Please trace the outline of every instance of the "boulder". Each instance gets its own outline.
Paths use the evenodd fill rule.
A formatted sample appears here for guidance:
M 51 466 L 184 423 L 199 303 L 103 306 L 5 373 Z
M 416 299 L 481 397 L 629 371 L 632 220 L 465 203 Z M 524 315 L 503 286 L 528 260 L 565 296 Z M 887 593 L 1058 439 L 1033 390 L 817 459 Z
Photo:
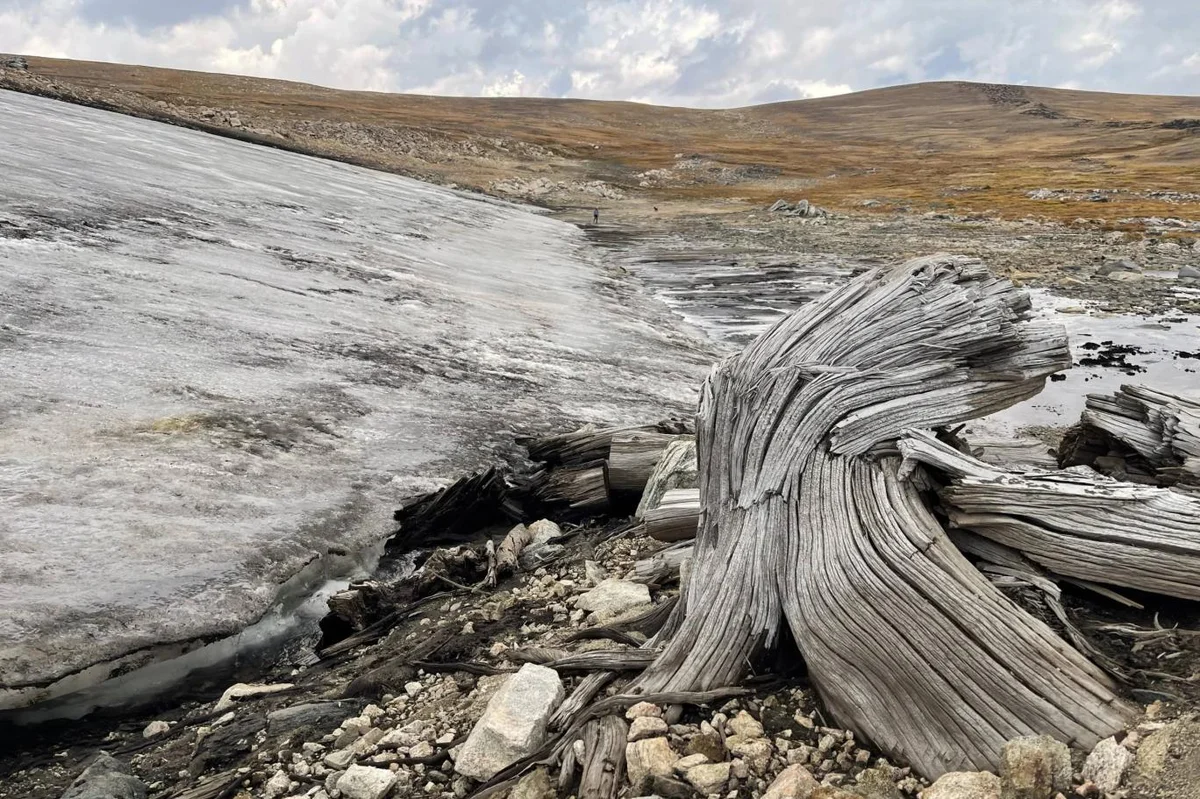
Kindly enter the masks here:
M 1122 272 L 1129 273 L 1141 273 L 1141 268 L 1134 262 L 1126 259 L 1105 261 L 1098 269 L 1096 274 L 1103 277 Z
M 627 719 L 632 720 L 644 717 L 662 718 L 662 711 L 660 707 L 652 703 L 644 702 L 639 702 L 628 709 L 625 715 Z
M 547 560 L 556 557 L 564 551 L 564 547 L 554 542 L 563 535 L 561 528 L 556 523 L 543 519 L 529 525 L 528 529 L 532 536 L 531 540 L 522 551 L 519 557 L 519 562 L 521 569 L 528 571 L 534 570 Z
M 1200 279 L 1200 267 L 1197 267 L 1188 265 L 1180 268 L 1178 272 L 1178 277 L 1182 279 Z
M 748 713 L 745 710 L 741 711 L 728 722 L 729 729 L 733 735 L 740 736 L 746 738 L 762 738 L 765 734 L 762 724 Z
M 1101 741 L 1093 750 L 1086 759 L 1082 773 L 1085 780 L 1093 783 L 1104 793 L 1115 793 L 1121 786 L 1134 760 L 1133 753 L 1117 742 L 1113 737 Z
M 536 751 L 543 744 L 549 719 L 564 697 L 564 687 L 557 673 L 552 669 L 533 664 L 527 664 L 506 681 L 489 702 L 486 709 L 457 754 L 455 768 L 458 773 L 485 782 L 504 768 Z
M 1060 791 L 1065 792 L 1070 786 L 1072 771 L 1070 752 L 1066 745 L 1049 736 L 1031 736 L 1015 739 L 1005 744 L 1001 751 L 1000 775 L 1002 799 L 1045 799 Z
M 629 781 L 635 787 L 641 785 L 644 780 L 653 775 L 670 777 L 678 758 L 665 737 L 659 737 L 628 743 L 626 747 L 626 765 Z
M 989 772 L 952 772 L 943 775 L 928 788 L 921 793 L 921 799 L 1001 799 L 1001 781 L 999 777 Z
M 648 605 L 651 601 L 648 587 L 644 584 L 610 578 L 603 581 L 595 588 L 579 597 L 577 607 L 586 611 L 593 612 L 602 617 L 614 617 L 640 605 Z
M 1200 799 L 1200 724 L 1188 717 L 1168 724 L 1149 735 L 1139 744 L 1132 774 L 1128 778 L 1130 795 L 1139 799 Z
M 268 685 L 239 683 L 230 687 L 224 692 L 214 708 L 214 714 L 220 714 L 234 707 L 237 701 L 277 693 L 291 689 L 293 684 L 280 684 Z
M 762 799 L 808 799 L 812 792 L 818 788 L 819 784 L 808 769 L 800 765 L 792 765 L 783 770 L 772 783 L 764 795 Z
M 636 741 L 648 738 L 664 736 L 668 734 L 668 725 L 664 719 L 646 716 L 634 719 L 629 729 L 628 741 Z
M 545 768 L 538 768 L 524 776 L 508 794 L 508 799 L 555 799 L 556 794 Z
M 166 721 L 157 720 L 148 724 L 144 729 L 142 734 L 144 739 L 148 739 L 162 735 L 170 731 L 170 726 Z
M 684 778 L 702 794 L 706 795 L 721 793 L 730 779 L 731 763 L 715 763 L 695 766 L 685 773 Z
M 725 743 L 731 755 L 743 759 L 755 773 L 763 773 L 768 765 L 774 752 L 770 743 L 765 738 L 751 738 L 739 735 L 728 736 Z
M 398 777 L 396 773 L 389 770 L 372 767 L 353 765 L 337 780 L 337 790 L 347 799 L 382 799 L 387 796 L 397 782 Z
M 62 795 L 62 799 L 144 799 L 147 795 L 147 788 L 142 782 L 131 775 L 128 766 L 102 751 L 68 788 Z
M 269 779 L 263 788 L 263 795 L 265 799 L 276 799 L 287 796 L 291 792 L 294 782 L 285 770 L 280 769 Z

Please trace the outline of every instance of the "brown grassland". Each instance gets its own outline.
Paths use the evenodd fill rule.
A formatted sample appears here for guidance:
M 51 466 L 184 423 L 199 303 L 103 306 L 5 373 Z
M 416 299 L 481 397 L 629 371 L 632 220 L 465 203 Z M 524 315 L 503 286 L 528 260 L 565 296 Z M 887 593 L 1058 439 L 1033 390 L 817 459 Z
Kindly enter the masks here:
M 83 95 L 102 106 L 170 118 L 174 111 L 151 113 L 146 109 L 210 107 L 237 110 L 255 134 L 304 151 L 483 190 L 496 181 L 518 176 L 580 181 L 600 180 L 649 202 L 739 209 L 799 196 L 835 209 L 861 208 L 864 201 L 877 199 L 879 208 L 1017 217 L 1030 215 L 1068 222 L 1081 217 L 1116 224 L 1122 218 L 1149 216 L 1199 217 L 1200 203 L 1147 196 L 1148 191 L 1200 192 L 1200 97 L 1130 95 L 955 82 L 928 83 L 872 90 L 841 96 L 727 110 L 697 110 L 615 102 L 550 99 L 435 97 L 336 90 L 292 82 L 102 63 L 30 58 L 30 73 L 41 80 L 40 89 L 4 77 L 0 86 L 76 99 Z M 293 135 L 302 125 L 351 126 L 433 135 L 445 144 L 491 141 L 537 145 L 544 153 L 536 159 L 505 145 L 482 156 L 392 151 L 385 147 L 360 147 L 340 136 Z M 642 171 L 676 167 L 679 155 L 695 154 L 720 167 L 749 169 L 747 178 L 730 181 L 678 181 L 665 185 L 639 186 Z M 1109 202 L 1035 200 L 1025 195 L 1042 187 L 1059 190 L 1120 190 Z

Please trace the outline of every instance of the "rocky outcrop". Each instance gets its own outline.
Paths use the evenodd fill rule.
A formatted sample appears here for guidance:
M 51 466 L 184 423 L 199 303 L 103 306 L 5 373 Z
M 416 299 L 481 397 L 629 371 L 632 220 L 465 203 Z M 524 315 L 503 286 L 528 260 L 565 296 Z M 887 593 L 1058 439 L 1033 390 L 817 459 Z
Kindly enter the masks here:
M 147 792 L 146 785 L 131 775 L 128 766 L 102 751 L 96 758 L 71 785 L 61 799 L 145 799 Z

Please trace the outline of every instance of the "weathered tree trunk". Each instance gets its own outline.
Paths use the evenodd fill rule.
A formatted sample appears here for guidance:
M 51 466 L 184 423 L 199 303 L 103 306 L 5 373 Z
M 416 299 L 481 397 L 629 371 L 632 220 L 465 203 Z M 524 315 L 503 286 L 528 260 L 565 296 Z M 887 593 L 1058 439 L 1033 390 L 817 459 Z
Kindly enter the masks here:
M 665 542 L 675 542 L 694 538 L 697 532 L 701 507 L 698 489 L 675 489 L 666 493 L 658 506 L 646 512 L 644 522 L 647 534 L 654 539 Z
M 629 493 L 642 492 L 662 455 L 675 436 L 656 432 L 633 431 L 613 435 L 609 457 L 609 483 L 612 491 Z
M 905 457 L 928 464 L 956 478 L 953 485 L 941 492 L 951 524 L 1015 549 L 1054 573 L 1090 581 L 1194 600 L 1200 599 L 1200 499 L 1165 489 L 1122 483 L 1090 473 L 1040 472 L 1019 473 L 997 469 L 965 455 L 927 435 L 915 435 L 899 443 Z
M 608 507 L 609 498 L 608 469 L 605 461 L 593 461 L 575 466 L 568 466 L 556 468 L 543 476 L 533 494 L 537 500 L 548 505 L 564 505 L 573 510 L 596 512 Z
M 913 261 L 896 269 L 870 272 L 780 321 L 739 355 L 724 362 L 704 385 L 697 427 L 703 509 L 681 617 L 673 621 L 668 647 L 637 683 L 646 692 L 701 690 L 735 683 L 758 648 L 773 642 L 786 620 L 815 684 L 837 721 L 932 778 L 948 770 L 994 769 L 1003 743 L 1018 735 L 1047 733 L 1086 747 L 1121 728 L 1130 713 L 1105 674 L 999 592 L 958 552 L 924 502 L 920 480 L 899 478 L 900 458 L 875 456 L 908 429 L 951 425 L 993 412 L 1037 394 L 1046 376 L 1071 363 L 1062 331 L 1028 321 L 1029 298 L 970 259 L 944 256 Z
M 699 483 L 695 436 L 677 437 L 668 445 L 649 477 L 635 513 L 636 519 L 644 519 L 646 513 L 660 505 L 667 492 L 679 489 L 697 489 Z

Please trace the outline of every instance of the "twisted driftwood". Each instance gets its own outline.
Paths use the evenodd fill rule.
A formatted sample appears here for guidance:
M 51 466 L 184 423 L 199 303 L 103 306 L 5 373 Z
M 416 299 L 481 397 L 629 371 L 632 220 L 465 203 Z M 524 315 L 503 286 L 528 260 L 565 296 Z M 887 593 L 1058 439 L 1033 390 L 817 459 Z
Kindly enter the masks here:
M 900 480 L 901 459 L 886 454 L 905 430 L 963 423 L 1036 395 L 1047 376 L 1070 365 L 1067 342 L 1061 330 L 1029 321 L 1029 298 L 972 259 L 943 256 L 916 260 L 891 270 L 870 272 L 780 321 L 739 355 L 724 362 L 705 383 L 697 425 L 702 510 L 692 566 L 679 611 L 653 644 L 667 647 L 636 684 L 644 692 L 704 690 L 737 682 L 757 649 L 774 642 L 782 622 L 788 622 L 815 684 L 836 720 L 931 777 L 953 770 L 994 769 L 1003 743 L 1015 736 L 1044 733 L 1088 747 L 1121 728 L 1131 713 L 1105 674 L 997 590 L 956 549 L 924 502 L 921 473 Z

